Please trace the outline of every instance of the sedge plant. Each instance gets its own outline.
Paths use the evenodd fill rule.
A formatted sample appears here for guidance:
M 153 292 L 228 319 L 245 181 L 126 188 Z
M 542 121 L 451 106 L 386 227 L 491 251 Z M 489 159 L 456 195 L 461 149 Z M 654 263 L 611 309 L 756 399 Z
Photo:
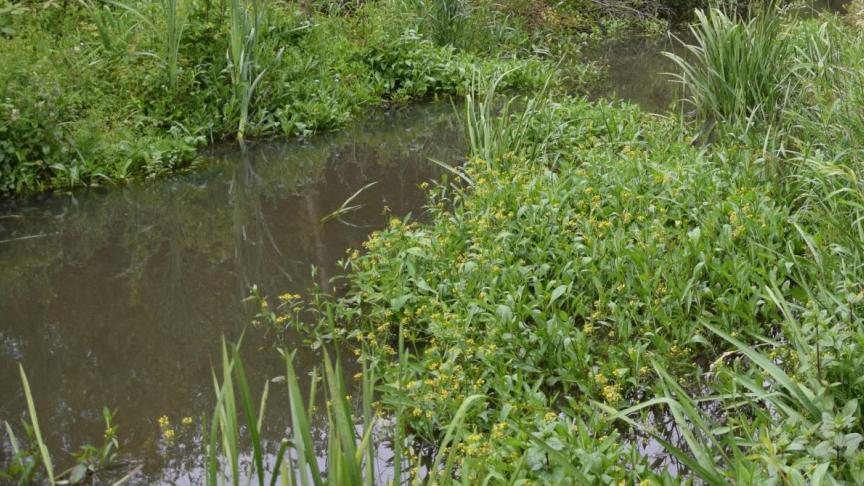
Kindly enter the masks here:
M 700 119 L 708 121 L 725 122 L 741 127 L 757 121 L 772 121 L 789 91 L 787 82 L 790 78 L 789 58 L 790 47 L 783 37 L 783 22 L 777 7 L 772 1 L 764 5 L 753 9 L 748 18 L 734 10 L 714 7 L 707 10 L 695 10 L 696 22 L 689 28 L 695 43 L 691 44 L 682 41 L 687 54 L 665 53 L 681 70 L 673 76 L 683 84 L 689 95 L 687 99 Z
M 238 116 L 237 135 L 238 140 L 244 140 L 248 124 L 250 106 L 255 89 L 267 70 L 258 68 L 257 59 L 257 47 L 260 36 L 265 12 L 260 0 L 232 0 L 230 6 L 229 43 L 227 57 L 231 82 L 234 89 L 234 106 L 239 112 Z
M 373 366 L 363 364 L 360 410 L 356 410 L 349 399 L 348 386 L 339 360 L 332 360 L 327 350 L 323 355 L 323 377 L 316 368 L 311 371 L 308 399 L 304 399 L 298 372 L 294 365 L 295 353 L 279 350 L 285 362 L 285 375 L 279 381 L 285 384 L 289 400 L 290 436 L 281 439 L 274 462 L 265 459 L 266 445 L 262 435 L 270 389 L 269 382 L 265 383 L 260 399 L 256 401 L 252 394 L 240 354 L 240 343 L 227 345 L 223 339 L 221 382 L 214 372 L 213 378 L 216 395 L 216 403 L 209 427 L 207 468 L 207 485 L 216 485 L 224 483 L 239 484 L 306 486 L 378 484 L 382 472 L 375 468 L 377 446 L 373 442 L 373 432 L 384 425 L 376 416 L 373 407 L 376 380 Z M 459 411 L 447 428 L 426 476 L 412 478 L 415 484 L 450 484 L 455 461 L 454 451 L 465 434 L 464 420 L 470 409 L 483 400 L 481 394 L 465 398 Z M 318 455 L 319 448 L 313 438 L 312 424 L 314 420 L 318 393 L 321 388 L 325 391 L 328 432 L 324 458 Z M 252 453 L 249 464 L 243 464 L 244 431 L 248 433 Z M 396 466 L 394 484 L 402 484 L 401 467 Z M 397 452 L 395 461 L 403 460 Z

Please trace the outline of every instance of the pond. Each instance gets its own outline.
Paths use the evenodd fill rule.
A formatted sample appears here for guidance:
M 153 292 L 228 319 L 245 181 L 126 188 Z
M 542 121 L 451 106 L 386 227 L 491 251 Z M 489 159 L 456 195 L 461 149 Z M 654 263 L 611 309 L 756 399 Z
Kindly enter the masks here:
M 212 367 L 217 364 L 221 336 L 235 340 L 256 312 L 242 303 L 253 284 L 268 294 L 301 293 L 315 282 L 327 291 L 340 259 L 386 221 L 385 213 L 422 215 L 424 196 L 417 184 L 437 177 L 438 169 L 428 158 L 457 163 L 466 153 L 451 105 L 443 102 L 395 110 L 371 116 L 340 132 L 316 137 L 307 143 L 260 143 L 244 153 L 232 147 L 212 151 L 215 162 L 207 172 L 116 190 L 84 190 L 66 195 L 39 195 L 7 204 L 0 209 L 0 386 L 0 418 L 16 425 L 27 415 L 16 363 L 25 367 L 35 396 L 40 422 L 54 454 L 65 457 L 83 443 L 101 444 L 103 431 L 102 407 L 116 408 L 123 455 L 141 460 L 148 481 L 185 484 L 201 476 L 200 430 L 178 425 L 188 415 L 197 425 L 213 407 Z M 244 342 L 244 359 L 258 391 L 264 378 L 284 374 L 284 364 L 259 330 L 250 328 Z M 345 221 L 320 222 L 365 184 L 378 181 L 353 202 L 364 207 L 343 217 Z M 266 433 L 276 441 L 286 430 L 288 414 L 273 413 Z M 164 413 L 178 428 L 172 445 L 161 440 L 158 420 Z M 320 363 L 318 356 L 300 352 L 298 369 L 310 369 Z M 284 394 L 273 392 L 269 409 L 286 410 Z M 11 454 L 4 436 L 0 464 Z

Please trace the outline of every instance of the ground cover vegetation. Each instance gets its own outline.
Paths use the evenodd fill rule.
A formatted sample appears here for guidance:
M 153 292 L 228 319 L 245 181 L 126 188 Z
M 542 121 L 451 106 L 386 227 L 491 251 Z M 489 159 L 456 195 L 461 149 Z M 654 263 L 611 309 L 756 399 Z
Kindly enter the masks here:
M 864 479 L 864 424 L 858 399 L 864 391 L 864 330 L 861 313 L 864 302 L 864 184 L 861 166 L 864 147 L 864 35 L 853 16 L 800 19 L 774 4 L 747 11 L 711 7 L 696 16 L 691 57 L 675 57 L 690 96 L 680 114 L 650 115 L 626 104 L 596 103 L 558 93 L 547 83 L 536 97 L 502 103 L 496 93 L 516 71 L 468 82 L 463 119 L 470 152 L 465 166 L 448 166 L 444 176 L 428 188 L 428 217 L 395 219 L 344 260 L 347 293 L 337 298 L 318 293 L 307 299 L 288 294 L 270 300 L 260 295 L 261 321 L 279 330 L 302 330 L 314 345 L 353 346 L 362 366 L 359 406 L 347 403 L 345 378 L 327 355 L 323 370 L 331 432 L 326 453 L 328 469 L 321 472 L 307 428 L 315 397 L 303 402 L 287 350 L 285 382 L 292 397 L 292 438 L 282 444 L 268 471 L 258 436 L 268 389 L 256 404 L 245 380 L 239 346 L 224 346 L 221 379 L 213 378 L 218 404 L 208 424 L 210 484 L 245 477 L 288 484 L 371 484 L 379 473 L 398 482 L 409 475 L 415 483 L 510 484 L 860 484 Z M 31 447 L 16 446 L 17 470 L 53 473 L 31 405 Z M 378 472 L 370 458 L 381 435 L 393 446 L 393 471 Z M 240 454 L 241 434 L 251 439 L 253 455 Z
M 719 8 L 698 13 L 691 58 L 676 57 L 690 96 L 686 116 L 652 116 L 630 107 L 589 103 L 578 99 L 540 97 L 516 114 L 489 112 L 489 95 L 469 98 L 465 117 L 471 160 L 429 190 L 431 223 L 396 219 L 345 261 L 349 295 L 325 306 L 317 336 L 346 335 L 381 376 L 384 407 L 395 415 L 405 443 L 434 448 L 466 399 L 480 394 L 484 404 L 467 412 L 455 463 L 468 482 L 518 480 L 568 484 L 740 483 L 855 484 L 862 482 L 861 347 L 864 337 L 861 318 L 861 181 L 864 63 L 861 31 L 832 16 L 800 21 L 774 4 L 744 12 Z
M 658 23 L 649 13 L 621 18 L 612 11 L 568 5 L 559 8 L 530 2 L 466 2 L 461 0 L 348 2 L 317 2 L 174 0 L 154 1 L 100 0 L 73 2 L 7 2 L 0 3 L 0 184 L 0 192 L 18 192 L 120 183 L 178 172 L 202 162 L 197 149 L 228 138 L 305 135 L 341 126 L 362 108 L 438 94 L 464 94 L 474 71 L 489 73 L 521 65 L 520 74 L 507 79 L 513 88 L 534 89 L 561 55 L 577 53 L 580 44 L 592 31 L 598 32 L 599 18 L 609 17 L 603 31 L 647 28 Z M 575 64 L 569 75 L 579 77 L 585 71 Z

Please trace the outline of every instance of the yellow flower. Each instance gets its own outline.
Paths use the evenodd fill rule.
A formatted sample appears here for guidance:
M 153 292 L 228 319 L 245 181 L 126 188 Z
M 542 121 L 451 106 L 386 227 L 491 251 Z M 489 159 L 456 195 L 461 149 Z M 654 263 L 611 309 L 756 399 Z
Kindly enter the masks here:
M 158 421 L 160 428 L 165 428 L 169 426 L 170 424 L 169 417 L 168 419 L 167 415 L 162 415 L 158 420 Z
M 192 424 L 192 418 L 187 416 L 182 418 L 181 422 L 183 425 L 187 425 L 187 426 Z
M 615 403 L 619 401 L 621 397 L 618 385 L 607 385 L 603 387 L 602 394 L 606 401 L 610 403 Z
M 492 429 L 492 434 L 494 438 L 499 439 L 503 437 L 504 436 L 504 432 L 507 427 L 507 424 L 503 422 L 494 425 Z
M 172 428 L 168 428 L 164 430 L 162 434 L 164 439 L 167 441 L 172 441 L 175 436 L 175 432 Z

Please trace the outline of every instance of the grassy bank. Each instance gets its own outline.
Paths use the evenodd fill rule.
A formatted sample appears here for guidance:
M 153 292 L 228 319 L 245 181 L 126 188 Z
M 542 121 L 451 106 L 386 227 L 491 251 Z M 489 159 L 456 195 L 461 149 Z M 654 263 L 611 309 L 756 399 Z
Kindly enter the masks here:
M 416 32 L 415 22 L 387 6 L 372 3 L 349 15 L 306 13 L 296 5 L 252 1 L 215 4 L 208 2 L 99 3 L 42 9 L 36 6 L 13 18 L 14 34 L 0 42 L 0 61 L 5 66 L 0 79 L 0 134 L 0 190 L 17 192 L 84 185 L 121 183 L 128 180 L 155 177 L 189 168 L 199 162 L 198 147 L 230 137 L 293 136 L 337 128 L 360 109 L 388 101 L 461 91 L 475 67 L 481 71 L 508 65 L 532 64 L 517 83 L 527 85 L 544 70 L 539 62 L 510 59 L 483 61 L 480 56 L 433 43 Z
M 335 2 L 290 3 L 247 0 L 216 2 L 201 0 L 130 1 L 106 0 L 63 3 L 0 3 L 0 148 L 0 192 L 22 192 L 90 185 L 112 185 L 192 169 L 203 161 L 196 150 L 208 144 L 230 138 L 290 137 L 338 128 L 359 111 L 380 105 L 438 94 L 464 94 L 472 77 L 521 66 L 520 76 L 508 78 L 512 88 L 535 89 L 559 57 L 577 54 L 581 43 L 594 32 L 600 33 L 599 18 L 611 19 L 601 26 L 604 33 L 655 26 L 654 16 L 622 16 L 594 8 L 532 6 L 513 2 L 497 3 L 441 0 L 422 2 L 391 0 L 354 4 Z M 576 63 L 567 75 L 579 78 L 586 72 Z

